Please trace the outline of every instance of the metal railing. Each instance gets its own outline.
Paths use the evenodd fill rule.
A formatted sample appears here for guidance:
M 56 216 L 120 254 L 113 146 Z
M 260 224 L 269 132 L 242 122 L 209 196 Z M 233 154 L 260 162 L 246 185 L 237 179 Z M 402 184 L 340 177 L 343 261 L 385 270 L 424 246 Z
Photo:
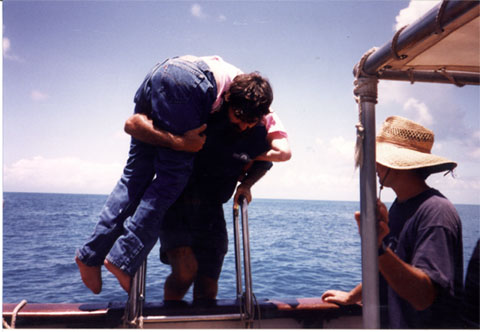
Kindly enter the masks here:
M 146 296 L 145 297 L 146 276 L 147 260 L 146 258 L 140 267 L 135 274 L 131 282 L 131 286 L 128 299 L 126 304 L 125 309 L 123 320 L 123 325 L 126 327 L 142 327 L 143 323 L 143 308 Z
M 154 323 L 157 322 L 180 322 L 203 321 L 236 320 L 240 320 L 245 323 L 245 327 L 249 328 L 253 327 L 254 313 L 254 297 L 252 289 L 252 282 L 250 258 L 249 232 L 248 225 L 248 203 L 245 197 L 240 197 L 240 208 L 233 208 L 234 239 L 235 253 L 236 285 L 236 297 L 240 304 L 240 314 L 214 315 L 190 316 L 143 316 L 143 308 L 145 301 L 146 269 L 147 265 L 147 260 L 145 260 L 135 274 L 132 280 L 128 299 L 125 308 L 123 323 L 124 327 L 138 327 L 142 328 L 144 322 Z M 242 236 L 242 241 L 240 241 L 240 233 L 239 210 L 241 210 Z M 241 249 L 243 249 L 243 278 L 245 285 L 245 290 L 242 286 L 242 260 Z
M 239 219 L 239 209 L 235 207 L 233 211 L 234 221 L 234 235 L 235 257 L 237 299 L 240 303 L 242 318 L 245 321 L 246 327 L 252 327 L 254 316 L 254 297 L 252 287 L 252 281 L 250 257 L 249 230 L 248 227 L 248 203 L 245 197 L 241 196 L 240 200 L 242 227 L 243 259 L 245 290 L 243 290 L 242 283 L 242 265 L 240 252 L 241 252 Z

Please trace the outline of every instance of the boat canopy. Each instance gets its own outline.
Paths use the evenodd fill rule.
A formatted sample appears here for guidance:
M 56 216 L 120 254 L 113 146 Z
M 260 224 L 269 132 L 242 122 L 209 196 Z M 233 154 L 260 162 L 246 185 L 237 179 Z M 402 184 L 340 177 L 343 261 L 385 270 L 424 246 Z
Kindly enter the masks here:
M 360 167 L 360 192 L 362 255 L 362 279 L 363 323 L 365 329 L 380 329 L 376 214 L 375 208 L 376 204 L 375 143 L 375 105 L 377 101 L 377 92 L 378 80 L 394 80 L 412 82 L 448 83 L 459 86 L 480 84 L 480 1 L 452 1 L 444 0 L 416 21 L 398 30 L 389 41 L 381 47 L 368 50 L 354 67 L 355 85 L 354 92 L 359 110 L 359 121 L 357 125 L 357 144 L 355 154 L 356 165 Z
M 466 84 L 480 84 L 480 3 L 476 1 L 444 1 L 436 6 L 416 21 L 399 29 L 392 39 L 380 48 L 372 49 L 361 70 L 368 75 L 376 75 L 379 79 L 428 82 L 445 83 L 450 83 L 462 86 Z

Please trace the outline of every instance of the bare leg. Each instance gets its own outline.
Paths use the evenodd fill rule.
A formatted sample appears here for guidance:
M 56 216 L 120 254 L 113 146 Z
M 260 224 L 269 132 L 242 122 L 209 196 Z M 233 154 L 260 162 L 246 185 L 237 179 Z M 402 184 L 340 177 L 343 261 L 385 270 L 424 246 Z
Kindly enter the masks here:
M 128 293 L 130 292 L 131 281 L 132 277 L 110 262 L 106 259 L 105 258 L 104 264 L 107 269 L 116 277 L 120 284 L 123 289 Z
M 164 287 L 164 300 L 182 300 L 184 296 L 193 282 L 196 276 L 198 265 L 191 247 L 179 247 L 171 250 L 167 252 L 167 255 L 172 268 L 172 272 L 167 278 Z
M 101 270 L 101 266 L 89 266 L 85 264 L 76 256 L 75 261 L 79 269 L 83 283 L 95 294 L 99 294 L 101 291 L 102 285 Z
M 218 281 L 212 278 L 208 277 L 204 275 L 198 275 L 194 283 L 193 296 L 195 300 L 199 300 L 204 299 L 213 300 L 216 298 L 218 291 Z

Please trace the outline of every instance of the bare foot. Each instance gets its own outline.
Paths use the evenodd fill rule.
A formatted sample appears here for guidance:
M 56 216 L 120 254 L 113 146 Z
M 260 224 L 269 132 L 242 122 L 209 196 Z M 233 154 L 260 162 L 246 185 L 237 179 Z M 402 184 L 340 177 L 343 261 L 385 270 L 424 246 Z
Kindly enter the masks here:
M 131 281 L 131 276 L 127 274 L 119 268 L 112 263 L 105 259 L 104 264 L 107 269 L 116 277 L 120 284 L 123 289 L 129 294 Z
M 75 261 L 79 269 L 83 283 L 95 294 L 99 294 L 101 291 L 102 285 L 101 270 L 101 266 L 89 266 L 85 264 L 76 256 Z

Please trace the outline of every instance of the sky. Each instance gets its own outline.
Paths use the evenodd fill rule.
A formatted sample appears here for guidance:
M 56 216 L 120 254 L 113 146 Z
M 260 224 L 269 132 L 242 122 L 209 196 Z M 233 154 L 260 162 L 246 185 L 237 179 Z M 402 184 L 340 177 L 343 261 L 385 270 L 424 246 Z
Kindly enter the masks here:
M 388 43 L 397 29 L 413 21 L 437 3 L 427 1 L 219 1 L 43 1 L 3 0 L 3 133 L 3 191 L 27 192 L 109 194 L 120 177 L 128 153 L 129 137 L 123 130 L 124 121 L 132 114 L 134 93 L 151 67 L 166 58 L 181 55 L 218 55 L 246 72 L 258 71 L 269 79 L 274 89 L 273 107 L 287 129 L 293 156 L 289 162 L 276 163 L 272 169 L 252 190 L 255 198 L 359 201 L 359 171 L 355 170 L 353 158 L 358 110 L 353 95 L 353 67 L 368 49 Z M 480 204 L 480 120 L 479 115 L 480 91 L 478 86 L 455 87 L 451 85 L 381 81 L 375 122 L 378 129 L 385 118 L 391 115 L 400 115 L 414 120 L 435 131 L 435 143 L 432 152 L 456 161 L 458 165 L 454 176 L 432 175 L 427 182 L 444 193 L 454 204 Z M 386 201 L 393 201 L 394 193 L 386 188 L 381 197 Z

